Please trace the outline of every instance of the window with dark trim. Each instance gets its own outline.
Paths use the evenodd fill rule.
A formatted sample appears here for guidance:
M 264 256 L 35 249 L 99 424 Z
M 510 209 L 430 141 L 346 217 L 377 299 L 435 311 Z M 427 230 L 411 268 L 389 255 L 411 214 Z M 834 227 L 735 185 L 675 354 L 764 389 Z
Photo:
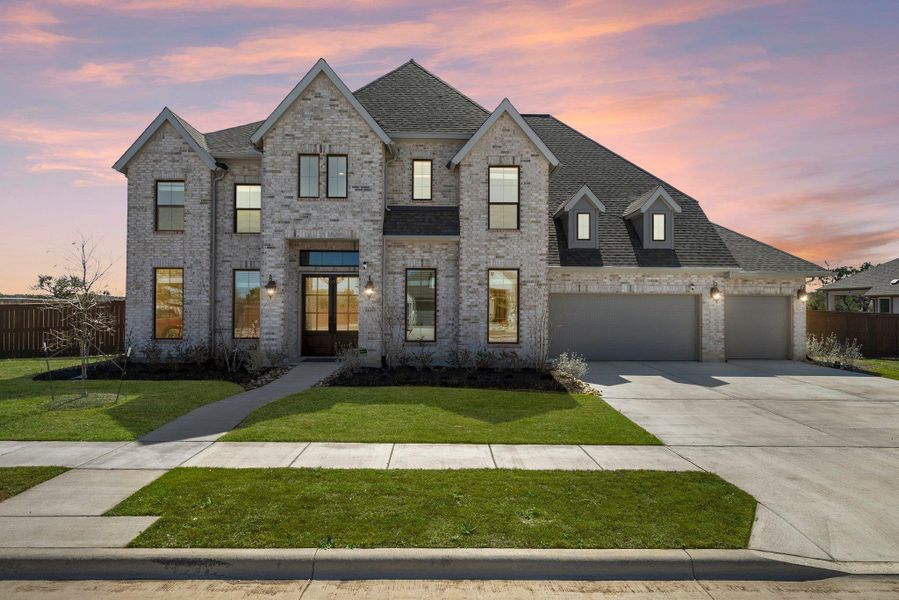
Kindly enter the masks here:
M 358 307 L 359 285 L 359 276 L 335 276 L 335 298 L 336 302 L 335 313 L 335 331 L 358 331 L 359 327 L 359 312 Z
M 501 167 L 489 167 L 488 198 L 488 229 L 519 229 L 519 166 L 503 166 Z
M 667 222 L 667 215 L 664 213 L 652 213 L 651 218 L 652 218 L 651 225 L 651 237 L 652 241 L 666 241 L 667 231 L 666 233 Z
M 156 198 L 155 227 L 156 231 L 173 231 L 180 232 L 184 230 L 184 215 L 185 185 L 184 181 L 156 181 Z
M 299 173 L 298 192 L 298 196 L 304 198 L 319 197 L 319 155 L 300 155 L 298 173 Z
M 259 338 L 260 318 L 260 270 L 235 270 L 233 281 L 233 308 L 232 313 L 233 335 L 234 339 L 252 339 Z
M 412 342 L 431 342 L 436 341 L 436 306 L 437 302 L 436 283 L 436 269 L 406 269 L 406 317 L 405 340 Z
M 183 335 L 183 268 L 155 268 L 154 273 L 154 339 L 182 339 Z
M 235 233 L 260 233 L 261 229 L 261 186 L 257 184 L 235 184 L 235 218 L 234 229 Z
M 432 200 L 432 161 L 428 159 L 413 159 L 413 200 Z
M 327 196 L 330 198 L 347 198 L 347 155 L 327 155 Z
M 354 251 L 304 250 L 300 251 L 300 262 L 301 266 L 344 266 L 353 267 L 359 265 L 359 251 Z
M 591 231 L 591 213 L 581 212 L 576 214 L 576 227 L 577 225 L 576 238 L 579 241 L 587 241 L 591 239 L 592 232 Z
M 878 298 L 878 313 L 891 313 L 892 308 L 891 305 L 891 298 L 887 297 L 883 298 Z
M 488 343 L 517 343 L 519 336 L 519 273 L 517 269 L 497 269 L 488 271 Z

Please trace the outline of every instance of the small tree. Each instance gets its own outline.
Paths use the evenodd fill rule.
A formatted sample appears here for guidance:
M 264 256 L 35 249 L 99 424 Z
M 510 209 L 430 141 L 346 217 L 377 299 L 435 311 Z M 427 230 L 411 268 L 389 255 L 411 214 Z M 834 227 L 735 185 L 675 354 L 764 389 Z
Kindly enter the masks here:
M 96 245 L 82 236 L 79 242 L 74 242 L 65 267 L 65 273 L 58 276 L 40 275 L 34 289 L 44 294 L 43 309 L 59 313 L 61 327 L 50 331 L 47 343 L 52 353 L 73 347 L 77 347 L 81 363 L 82 396 L 86 395 L 87 368 L 92 347 L 99 336 L 114 331 L 115 320 L 109 309 L 108 292 L 102 285 L 102 281 L 112 264 L 102 265 L 95 255 Z

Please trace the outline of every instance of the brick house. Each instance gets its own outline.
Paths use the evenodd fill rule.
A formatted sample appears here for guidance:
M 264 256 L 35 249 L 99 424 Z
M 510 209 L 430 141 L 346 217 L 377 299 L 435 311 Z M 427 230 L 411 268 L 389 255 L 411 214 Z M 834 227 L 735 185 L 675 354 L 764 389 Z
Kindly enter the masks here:
M 411 60 L 352 93 L 322 58 L 265 120 L 202 134 L 166 107 L 114 166 L 128 178 L 127 257 L 127 336 L 137 348 L 154 341 L 162 348 L 248 339 L 291 358 L 333 354 L 342 343 L 364 348 L 371 361 L 405 352 L 432 352 L 440 361 L 461 350 L 471 356 L 484 350 L 528 360 L 548 345 L 550 355 L 570 348 L 592 359 L 651 359 L 804 358 L 805 310 L 801 294 L 807 277 L 824 273 L 820 267 L 710 222 L 694 199 L 547 114 L 521 115 L 507 99 L 491 113 Z

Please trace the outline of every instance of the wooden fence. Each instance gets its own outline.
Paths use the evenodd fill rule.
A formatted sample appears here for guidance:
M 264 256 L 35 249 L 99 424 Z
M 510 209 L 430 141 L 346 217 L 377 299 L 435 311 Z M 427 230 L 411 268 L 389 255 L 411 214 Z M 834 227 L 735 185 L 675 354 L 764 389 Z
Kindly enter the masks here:
M 46 309 L 41 303 L 23 303 L 21 304 L 0 304 L 0 358 L 43 356 L 43 344 L 51 330 L 60 329 L 63 315 L 60 311 Z M 114 330 L 107 334 L 99 335 L 95 341 L 100 348 L 107 352 L 124 349 L 125 315 L 125 300 L 110 300 L 109 307 L 115 322 Z M 77 349 L 73 348 L 62 354 L 77 355 Z
M 862 353 L 867 357 L 899 356 L 899 314 L 883 314 L 847 312 L 807 311 L 807 330 L 809 334 L 828 337 L 832 332 L 838 339 L 850 341 L 854 339 L 861 345 Z

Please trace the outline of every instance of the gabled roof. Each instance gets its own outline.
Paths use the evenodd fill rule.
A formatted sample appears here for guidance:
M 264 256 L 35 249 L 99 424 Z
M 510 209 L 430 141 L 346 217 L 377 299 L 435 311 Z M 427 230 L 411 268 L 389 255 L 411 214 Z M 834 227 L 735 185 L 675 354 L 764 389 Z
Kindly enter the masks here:
M 252 134 L 262 125 L 263 120 L 204 134 L 210 152 L 214 157 L 231 158 L 242 156 L 252 157 L 260 154 L 250 141 Z
M 889 261 L 824 286 L 820 289 L 829 291 L 846 290 L 867 290 L 864 295 L 869 296 L 878 296 L 899 295 L 899 258 Z M 892 283 L 895 279 L 896 283 Z
M 503 100 L 484 122 L 474 134 L 450 161 L 450 167 L 456 167 L 503 114 L 508 114 L 546 158 L 553 169 L 559 165 L 559 161 L 553 153 L 522 117 L 508 99 L 504 98 Z
M 579 202 L 581 198 L 585 197 L 601 212 L 605 212 L 606 209 L 604 204 L 599 200 L 585 183 L 568 201 L 558 207 L 553 216 L 556 216 L 563 212 L 569 211 Z
M 124 173 L 127 165 L 131 160 L 165 122 L 172 125 L 211 170 L 216 168 L 216 161 L 210 153 L 205 136 L 167 107 L 166 106 L 112 167 L 118 171 Z
M 473 135 L 489 115 L 489 111 L 418 64 L 413 59 L 355 91 L 354 95 L 391 137 L 400 137 L 404 134 L 416 133 L 423 134 L 447 133 L 467 137 Z
M 642 194 L 627 206 L 622 216 L 627 219 L 631 218 L 644 213 L 660 198 L 672 211 L 678 213 L 682 212 L 681 208 L 670 196 L 663 186 L 660 185 Z
M 746 271 L 757 272 L 786 273 L 799 273 L 809 276 L 824 276 L 830 274 L 829 271 L 815 264 L 717 224 L 713 224 L 719 235 L 739 264 L 740 268 Z
M 334 85 L 384 143 L 389 145 L 392 140 L 366 109 L 356 98 L 323 58 L 320 58 L 313 67 L 281 102 L 251 137 L 251 142 L 256 145 L 293 103 L 297 100 L 316 77 L 320 74 L 324 74 Z

